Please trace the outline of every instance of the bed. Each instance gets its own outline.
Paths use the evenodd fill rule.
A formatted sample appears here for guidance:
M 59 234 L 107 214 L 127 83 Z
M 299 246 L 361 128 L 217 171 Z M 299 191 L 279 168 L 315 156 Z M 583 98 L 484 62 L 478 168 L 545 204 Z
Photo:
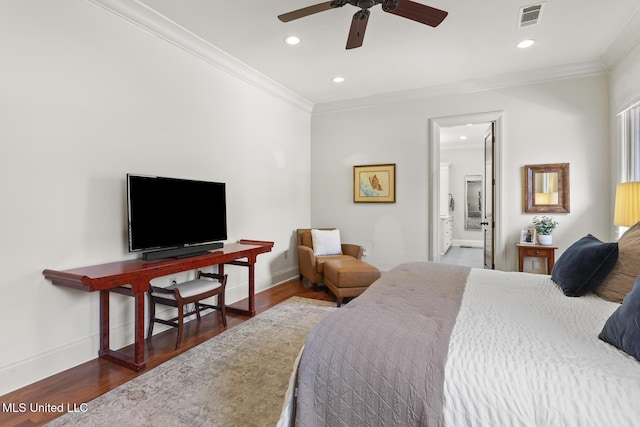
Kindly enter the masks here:
M 321 321 L 308 336 L 291 382 L 297 396 L 286 409 L 280 425 L 313 426 L 616 426 L 638 425 L 640 417 L 640 361 L 598 338 L 605 323 L 621 305 L 601 298 L 590 292 L 579 298 L 567 297 L 550 276 L 511 272 L 503 272 L 424 262 L 403 264 L 387 272 L 363 294 Z

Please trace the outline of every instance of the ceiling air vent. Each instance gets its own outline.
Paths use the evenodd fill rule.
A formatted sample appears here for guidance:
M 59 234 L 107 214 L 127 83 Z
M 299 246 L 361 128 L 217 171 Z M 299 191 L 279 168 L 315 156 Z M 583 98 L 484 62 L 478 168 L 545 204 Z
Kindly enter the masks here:
M 544 3 L 537 4 L 521 8 L 519 16 L 518 28 L 522 28 L 531 26 L 536 25 L 540 23 Z

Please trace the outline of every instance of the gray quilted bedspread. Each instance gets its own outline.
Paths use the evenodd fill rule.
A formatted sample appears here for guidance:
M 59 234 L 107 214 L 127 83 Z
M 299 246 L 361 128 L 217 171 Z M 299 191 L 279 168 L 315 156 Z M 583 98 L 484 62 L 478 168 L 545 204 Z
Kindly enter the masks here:
M 323 319 L 308 336 L 299 366 L 296 408 L 296 426 L 442 426 L 444 369 L 450 336 L 459 310 L 469 268 L 435 263 L 410 263 L 401 265 L 387 272 L 363 294 Z

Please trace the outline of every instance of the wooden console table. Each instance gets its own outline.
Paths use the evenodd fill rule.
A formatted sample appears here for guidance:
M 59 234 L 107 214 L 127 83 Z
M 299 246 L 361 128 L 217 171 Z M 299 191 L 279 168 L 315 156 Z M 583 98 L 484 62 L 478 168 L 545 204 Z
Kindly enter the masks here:
M 222 249 L 204 254 L 178 259 L 173 258 L 153 261 L 145 261 L 137 259 L 59 271 L 45 269 L 42 274 L 55 285 L 89 292 L 100 291 L 100 344 L 99 357 L 112 361 L 135 371 L 142 371 L 146 366 L 144 351 L 144 318 L 145 294 L 149 288 L 151 279 L 176 273 L 209 266 L 218 265 L 220 274 L 224 274 L 224 264 L 236 265 L 248 267 L 248 309 L 227 306 L 227 310 L 251 316 L 255 316 L 255 288 L 254 267 L 258 254 L 270 252 L 274 243 L 270 242 L 250 240 L 240 240 L 239 242 L 225 245 Z M 135 335 L 134 358 L 119 351 L 110 349 L 109 304 L 109 292 L 132 296 L 135 300 Z

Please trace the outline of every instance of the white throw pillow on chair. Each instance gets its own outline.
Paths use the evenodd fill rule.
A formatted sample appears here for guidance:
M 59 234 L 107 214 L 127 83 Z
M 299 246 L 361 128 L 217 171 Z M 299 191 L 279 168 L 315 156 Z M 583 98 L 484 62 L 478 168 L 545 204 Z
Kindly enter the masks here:
M 341 255 L 342 253 L 340 234 L 339 230 L 323 230 L 311 229 L 312 238 L 314 255 L 316 256 L 333 255 Z

